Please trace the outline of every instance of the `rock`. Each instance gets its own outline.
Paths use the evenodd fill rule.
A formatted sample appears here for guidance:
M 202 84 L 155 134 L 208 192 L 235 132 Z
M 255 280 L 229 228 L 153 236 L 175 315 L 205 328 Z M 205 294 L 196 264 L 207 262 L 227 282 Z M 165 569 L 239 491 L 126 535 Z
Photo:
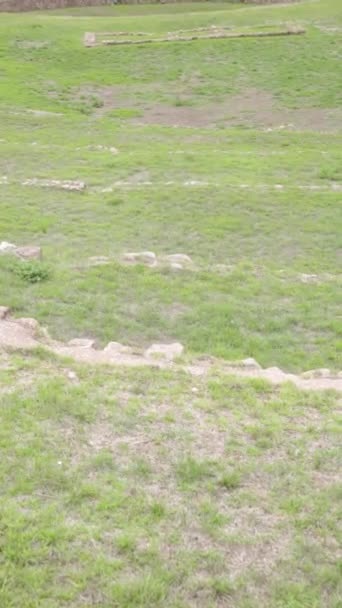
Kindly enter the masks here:
M 115 342 L 109 342 L 102 352 L 115 355 L 120 354 L 132 354 L 133 352 L 132 348 L 128 346 L 122 345 L 121 343 Z
M 34 333 L 39 329 L 39 325 L 38 321 L 32 318 L 20 318 L 16 320 L 16 323 L 30 330 Z
M 95 150 L 102 151 L 106 151 L 116 155 L 119 153 L 118 149 L 112 146 L 113 147 L 110 147 L 102 145 L 97 145 L 92 148 Z
M 96 341 L 89 339 L 85 339 L 78 338 L 70 340 L 67 344 L 67 346 L 71 347 L 84 348 L 92 348 L 95 342 Z
M 79 382 L 79 379 L 77 375 L 74 371 L 70 370 L 67 370 L 66 373 L 67 378 L 71 381 L 74 382 Z
M 24 260 L 40 260 L 42 255 L 41 248 L 37 246 L 26 246 L 24 247 L 17 247 L 14 252 L 17 257 Z
M 300 276 L 300 280 L 304 283 L 313 283 L 317 282 L 318 278 L 319 278 L 318 275 L 314 274 L 308 274 L 302 273 Z
M 145 352 L 145 356 L 149 358 L 162 358 L 171 361 L 178 357 L 182 355 L 184 348 L 182 344 L 178 343 L 173 343 L 171 344 L 154 344 L 149 347 Z
M 16 249 L 16 245 L 15 244 L 4 241 L 3 241 L 1 242 L 0 243 L 0 254 L 3 253 L 14 253 Z
M 242 366 L 251 369 L 261 369 L 261 367 L 258 363 L 254 358 L 250 357 L 251 358 L 247 358 L 241 361 Z
M 332 375 L 331 370 L 327 368 L 318 368 L 320 369 L 310 370 L 301 374 L 301 377 L 305 379 L 320 378 L 330 378 Z
M 106 256 L 93 256 L 89 258 L 89 264 L 92 266 L 96 266 L 109 264 L 110 262 L 110 258 Z
M 171 269 L 176 270 L 183 270 L 183 268 L 182 264 L 176 263 L 171 263 L 170 266 Z
M 263 373 L 264 377 L 272 382 L 278 383 L 279 382 L 284 381 L 284 379 L 288 376 L 279 368 L 274 366 L 263 370 Z
M 126 262 L 133 264 L 144 264 L 150 266 L 155 266 L 157 263 L 157 259 L 155 253 L 150 251 L 143 251 L 141 252 L 129 252 L 124 254 L 123 259 Z
M 8 307 L 4 306 L 0 306 L 0 319 L 5 319 L 8 315 L 10 311 L 10 309 Z
M 166 260 L 172 265 L 172 264 L 176 264 L 188 266 L 193 264 L 192 260 L 188 255 L 179 253 L 175 253 L 177 254 L 171 254 L 166 256 Z
M 84 46 L 87 47 L 91 47 L 96 45 L 96 37 L 95 33 L 91 32 L 86 32 L 84 35 Z

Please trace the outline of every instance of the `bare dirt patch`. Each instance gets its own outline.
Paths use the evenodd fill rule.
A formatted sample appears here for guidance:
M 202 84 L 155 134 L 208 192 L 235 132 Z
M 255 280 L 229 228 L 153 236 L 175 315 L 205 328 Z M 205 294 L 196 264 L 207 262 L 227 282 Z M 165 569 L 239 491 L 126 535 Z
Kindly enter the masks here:
M 181 80 L 175 84 L 173 97 L 177 98 L 178 106 L 167 103 L 147 103 L 140 100 L 138 94 L 142 92 L 151 95 L 170 99 L 160 84 L 144 84 L 138 91 L 135 85 L 114 85 L 99 87 L 88 85 L 76 88 L 69 92 L 66 97 L 71 104 L 85 104 L 94 116 L 99 118 L 111 111 L 120 110 L 132 111 L 132 116 L 123 116 L 137 125 L 145 124 L 178 127 L 205 128 L 220 126 L 244 126 L 267 129 L 305 130 L 336 133 L 341 130 L 342 120 L 342 110 L 337 108 L 304 108 L 290 109 L 280 105 L 271 93 L 254 88 L 249 88 L 238 94 L 225 97 L 221 102 L 208 101 L 207 105 L 196 105 L 203 101 L 196 95 L 197 77 L 191 78 L 185 83 Z M 59 97 L 55 90 L 48 94 L 55 98 Z M 134 116 L 134 110 L 142 116 Z
M 242 93 L 228 97 L 221 103 L 209 104 L 205 107 L 185 106 L 172 106 L 164 104 L 157 104 L 145 110 L 142 118 L 135 121 L 146 124 L 158 124 L 167 126 L 192 127 L 209 127 L 218 125 L 229 126 L 247 125 L 251 127 L 264 128 L 284 128 L 295 130 L 309 130 L 329 132 L 335 132 L 341 129 L 342 119 L 342 111 L 338 109 L 312 108 L 290 109 L 278 106 L 273 96 L 269 93 L 255 89 L 248 89 Z

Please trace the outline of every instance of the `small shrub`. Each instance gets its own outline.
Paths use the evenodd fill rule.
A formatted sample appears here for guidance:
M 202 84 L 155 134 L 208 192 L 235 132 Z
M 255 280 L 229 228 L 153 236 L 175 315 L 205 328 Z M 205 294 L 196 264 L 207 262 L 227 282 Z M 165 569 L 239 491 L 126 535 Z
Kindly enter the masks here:
M 228 597 L 233 593 L 234 589 L 232 585 L 229 580 L 222 578 L 214 578 L 212 581 L 212 588 L 214 592 L 214 594 L 218 597 Z
M 220 485 L 226 489 L 229 490 L 235 489 L 241 485 L 241 478 L 240 474 L 236 471 L 226 471 L 222 476 L 220 480 Z
M 49 279 L 51 274 L 50 269 L 43 263 L 39 261 L 31 261 L 27 262 L 17 262 L 13 265 L 12 270 L 19 278 L 28 283 L 34 284 Z
M 187 485 L 195 484 L 204 480 L 207 478 L 212 477 L 214 473 L 213 468 L 213 462 L 205 460 L 203 461 L 195 459 L 191 457 L 187 457 L 179 462 L 177 468 L 177 475 L 181 482 Z

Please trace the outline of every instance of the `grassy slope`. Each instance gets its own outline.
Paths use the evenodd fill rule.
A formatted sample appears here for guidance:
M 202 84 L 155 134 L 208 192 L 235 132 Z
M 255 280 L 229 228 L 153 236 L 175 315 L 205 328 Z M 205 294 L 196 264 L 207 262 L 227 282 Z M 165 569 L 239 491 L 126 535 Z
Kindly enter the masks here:
M 240 128 L 172 128 L 133 124 L 131 118 L 157 103 L 177 107 L 184 104 L 208 111 L 208 104 L 224 101 L 231 95 L 254 87 L 273 94 L 281 107 L 338 108 L 341 100 L 338 35 L 320 30 L 317 25 L 337 27 L 342 19 L 336 0 L 271 8 L 211 5 L 186 6 L 122 7 L 68 10 L 56 14 L 2 15 L 0 43 L 0 174 L 8 175 L 9 185 L 1 185 L 1 239 L 23 244 L 40 244 L 53 271 L 51 281 L 29 287 L 11 273 L 11 259 L 0 257 L 0 287 L 3 303 L 13 306 L 21 315 L 35 316 L 58 336 L 93 335 L 102 343 L 111 339 L 135 343 L 178 338 L 190 350 L 228 357 L 254 356 L 263 364 L 277 364 L 289 369 L 339 365 L 337 316 L 340 297 L 337 253 L 340 241 L 340 193 L 330 189 L 340 178 L 340 136 L 323 133 L 252 130 L 242 114 Z M 83 49 L 81 42 L 84 31 L 121 30 L 165 31 L 217 23 L 236 25 L 270 24 L 293 21 L 308 26 L 307 36 L 281 39 L 208 42 L 144 47 Z M 177 274 L 140 268 L 124 269 L 119 264 L 93 269 L 86 268 L 89 255 L 111 255 L 118 258 L 123 251 L 151 249 L 158 254 L 181 251 L 190 254 L 203 272 Z M 22 187 L 19 181 L 32 177 L 86 180 L 89 190 L 82 195 Z M 75 95 L 78 87 L 118 85 L 119 107 L 96 118 L 100 102 L 95 92 Z M 140 173 L 147 174 L 153 185 L 102 193 L 97 190 Z M 90 145 L 112 145 L 119 149 L 118 156 L 86 148 Z M 227 264 L 233 269 L 223 277 L 208 270 L 216 263 Z M 299 273 L 320 274 L 319 284 L 302 284 Z M 26 108 L 64 113 L 60 116 L 37 116 L 26 112 Z M 183 187 L 185 180 L 209 181 L 210 186 Z M 42 48 L 27 48 L 27 42 L 47 42 Z M 318 185 L 323 191 L 302 190 L 302 186 Z M 285 185 L 283 192 L 274 188 L 278 183 Z M 93 12 L 107 17 L 91 18 Z
M 272 92 L 282 105 L 337 108 L 340 103 L 337 37 L 315 27 L 318 22 L 332 28 L 342 23 L 337 0 L 270 9 L 207 4 L 74 9 L 56 13 L 0 17 L 0 176 L 8 175 L 9 185 L 0 184 L 0 240 L 40 244 L 53 276 L 44 283 L 29 286 L 13 273 L 11 258 L 0 257 L 0 303 L 13 306 L 19 314 L 38 317 L 58 338 L 93 334 L 101 343 L 112 338 L 134 343 L 178 337 L 190 350 L 230 357 L 253 355 L 261 362 L 296 369 L 323 365 L 338 366 L 338 263 L 340 194 L 330 187 L 339 182 L 341 137 L 323 133 L 255 130 L 242 115 L 240 128 L 184 129 L 135 125 L 128 117 L 157 102 L 177 107 L 184 102 L 204 109 L 236 92 L 253 87 Z M 177 371 L 91 369 L 41 353 L 0 355 L 0 608 L 278 608 L 340 608 L 338 545 L 339 399 L 334 393 L 303 393 L 288 385 L 276 389 L 261 381 L 243 381 L 225 376 L 218 365 L 208 377 L 194 378 Z M 83 49 L 80 43 L 84 30 L 120 29 L 161 31 L 217 23 L 244 25 L 283 21 L 310 23 L 307 37 L 279 40 L 208 43 L 129 49 Z M 90 269 L 87 260 L 91 255 L 120 255 L 124 250 L 149 248 L 160 254 L 181 251 L 191 254 L 201 272 L 177 274 L 143 268 L 124 268 L 117 263 Z M 119 84 L 129 93 L 119 109 L 95 118 L 99 103 L 95 92 L 76 99 L 75 87 Z M 82 194 L 22 187 L 20 181 L 32 177 L 86 180 L 89 189 Z M 102 194 L 98 189 L 140 173 L 154 183 Z M 298 277 L 302 272 L 320 274 L 319 284 L 303 284 Z M 63 112 L 62 116 L 36 116 L 25 109 Z M 45 48 L 23 48 L 24 41 L 49 41 Z M 216 262 L 232 266 L 223 277 L 212 270 Z M 116 146 L 119 155 L 88 148 L 97 145 Z M 183 187 L 185 180 L 208 181 L 211 186 Z M 310 192 L 298 186 L 314 184 L 324 189 Z
M 1 358 L 0 389 L 2 405 L 0 413 L 1 480 L 0 600 L 2 608 L 77 608 L 98 606 L 102 608 L 211 608 L 223 606 L 230 608 L 339 608 L 338 536 L 338 400 L 335 394 L 301 393 L 292 387 L 272 388 L 262 381 L 246 382 L 222 376 L 218 368 L 209 378 L 192 378 L 184 373 L 83 368 L 39 353 Z M 77 384 L 67 378 L 71 370 L 78 375 Z

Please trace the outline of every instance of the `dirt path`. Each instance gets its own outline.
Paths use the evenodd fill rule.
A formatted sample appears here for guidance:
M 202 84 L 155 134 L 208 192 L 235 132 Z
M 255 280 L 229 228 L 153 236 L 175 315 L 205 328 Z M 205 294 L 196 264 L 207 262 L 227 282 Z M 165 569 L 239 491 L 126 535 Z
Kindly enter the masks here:
M 253 359 L 249 358 L 239 362 L 228 362 L 211 358 L 195 360 L 188 364 L 173 362 L 180 357 L 183 351 L 182 345 L 178 343 L 170 344 L 155 344 L 144 351 L 126 346 L 116 342 L 111 342 L 102 350 L 96 349 L 92 340 L 82 339 L 75 339 L 65 343 L 52 340 L 47 333 L 34 319 L 26 318 L 16 319 L 10 316 L 9 311 L 6 307 L 0 307 L 0 350 L 33 349 L 39 347 L 43 347 L 57 355 L 66 356 L 78 361 L 93 365 L 101 364 L 123 366 L 151 366 L 163 369 L 170 368 L 183 370 L 194 376 L 202 376 L 207 374 L 213 369 L 218 369 L 224 373 L 249 378 L 262 378 L 273 384 L 281 384 L 285 382 L 291 382 L 301 389 L 308 390 L 320 390 L 333 389 L 342 392 L 342 372 L 334 374 L 327 369 L 314 370 L 297 375 L 284 372 L 276 367 L 264 369 Z

